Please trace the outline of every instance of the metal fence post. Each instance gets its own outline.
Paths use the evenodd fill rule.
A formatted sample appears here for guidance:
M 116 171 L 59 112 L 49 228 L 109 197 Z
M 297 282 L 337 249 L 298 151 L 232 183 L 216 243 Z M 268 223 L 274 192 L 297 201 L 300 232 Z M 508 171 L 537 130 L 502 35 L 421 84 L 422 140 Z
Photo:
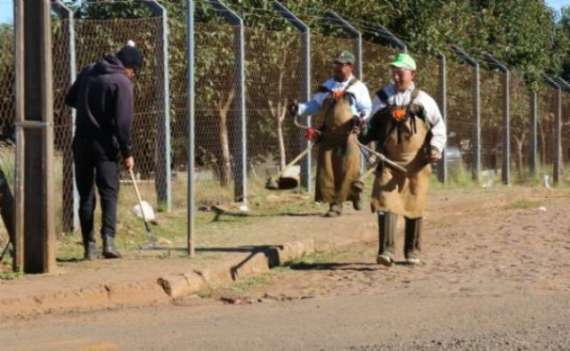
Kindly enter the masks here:
M 554 184 L 559 184 L 562 177 L 562 145 L 561 141 L 562 117 L 562 90 L 560 87 L 557 91 L 556 110 L 556 119 L 554 131 L 555 131 L 555 153 L 554 174 L 553 178 Z
M 529 154 L 529 169 L 531 176 L 535 176 L 537 174 L 538 164 L 537 160 L 538 160 L 538 99 L 538 93 L 534 90 L 529 90 L 530 98 L 531 111 L 530 118 L 530 123 Z
M 441 88 L 439 99 L 443 120 L 446 126 L 448 122 L 447 103 L 447 63 L 445 54 L 439 53 L 440 78 Z M 446 150 L 445 147 L 442 151 L 442 158 L 439 164 L 439 169 L 438 178 L 441 183 L 446 184 L 448 179 L 448 170 Z
M 300 88 L 300 97 L 306 101 L 308 101 L 311 97 L 311 32 L 309 27 L 288 9 L 278 1 L 274 1 L 273 8 L 292 25 L 302 33 L 302 39 L 303 73 Z M 302 162 L 301 165 L 301 186 L 308 192 L 312 192 L 312 154 L 310 151 Z M 301 149 L 311 146 L 311 143 L 306 140 L 301 132 L 300 139 Z M 312 123 L 311 116 L 307 116 L 304 123 L 310 127 Z
M 474 133 L 475 145 L 474 149 L 475 155 L 475 163 L 473 171 L 473 179 L 478 182 L 480 180 L 481 168 L 481 144 L 482 140 L 481 131 L 481 112 L 480 95 L 481 97 L 480 88 L 480 66 L 478 62 L 475 66 L 474 79 L 474 110 L 476 122 Z
M 170 211 L 172 207 L 171 162 L 171 143 L 170 120 L 170 81 L 169 58 L 168 19 L 168 13 L 166 9 L 155 0 L 149 0 L 148 5 L 153 14 L 161 18 L 161 40 L 160 47 L 161 51 L 159 55 L 162 62 L 162 95 L 158 97 L 162 102 L 163 112 L 157 120 L 157 159 L 155 169 L 156 176 L 155 185 L 159 207 L 164 210 Z
M 187 91 L 188 126 L 187 133 L 188 166 L 187 193 L 187 252 L 191 257 L 195 255 L 194 235 L 195 233 L 195 219 L 194 215 L 195 211 L 195 118 L 195 49 L 194 16 L 195 2 L 192 0 L 187 0 L 187 60 L 188 64 Z
M 560 147 L 560 175 L 563 176 L 565 167 L 564 160 L 564 155 L 562 141 L 562 135 L 563 117 L 564 109 L 563 111 L 562 93 L 570 93 L 570 83 L 564 79 L 560 77 L 555 77 L 555 79 L 560 86 L 561 86 L 561 90 L 559 100 L 559 118 L 557 118 L 557 136 L 559 140 L 558 143 Z
M 15 238 L 14 247 L 13 271 L 18 272 L 23 272 L 24 268 L 24 217 L 25 213 L 24 206 L 24 175 L 25 171 L 24 164 L 24 149 L 25 145 L 24 140 L 24 132 L 23 128 L 16 128 L 16 155 L 14 177 L 14 200 L 15 204 L 14 213 L 14 234 Z M 20 123 L 24 121 L 24 94 L 25 90 L 24 81 L 24 47 L 25 43 L 24 32 L 24 0 L 16 0 L 14 3 L 14 13 L 15 69 L 15 122 Z
M 234 48 L 237 47 L 235 54 L 236 62 L 236 70 L 238 73 L 238 79 L 236 97 L 236 104 L 238 112 L 235 117 L 236 119 L 235 124 L 238 130 L 236 134 L 238 137 L 238 142 L 233 143 L 234 147 L 234 176 L 235 186 L 234 193 L 235 201 L 247 204 L 247 137 L 245 89 L 245 37 L 243 19 L 224 3 L 220 0 L 208 0 L 211 5 L 232 25 L 237 27 L 237 34 L 235 37 L 235 44 Z
M 356 40 L 355 47 L 356 71 L 357 79 L 364 80 L 363 74 L 362 53 L 362 33 L 355 27 L 350 23 L 335 12 L 330 10 L 325 12 L 325 18 L 333 21 L 338 24 L 348 33 Z
M 480 94 L 480 66 L 478 61 L 474 58 L 470 56 L 462 49 L 456 45 L 452 45 L 451 48 L 454 53 L 464 62 L 474 68 L 473 73 L 473 112 L 475 120 L 475 126 L 473 132 L 473 137 L 474 141 L 473 152 L 474 164 L 472 170 L 472 176 L 475 181 L 479 183 L 481 171 L 481 117 Z
M 545 75 L 544 78 L 547 83 L 557 90 L 556 101 L 556 112 L 554 130 L 554 150 L 553 179 L 553 184 L 558 185 L 561 177 L 562 161 L 561 133 L 562 121 L 562 88 L 561 84 L 551 77 Z
M 74 180 L 75 170 L 74 163 L 72 155 L 64 155 L 63 169 L 70 168 L 72 172 L 62 172 L 64 177 L 63 196 L 64 199 L 72 198 L 72 202 L 63 201 L 63 232 L 75 231 L 79 229 L 79 218 L 78 214 L 79 208 L 79 196 L 76 184 Z M 77 78 L 76 63 L 75 21 L 74 18 L 74 12 L 59 0 L 55 0 L 52 4 L 52 9 L 61 20 L 67 21 L 69 65 L 69 79 L 71 85 Z M 76 110 L 71 108 L 71 137 L 75 136 L 75 130 Z M 67 195 L 71 192 L 71 196 Z
M 505 185 L 509 185 L 511 182 L 511 139 L 510 124 L 511 120 L 510 113 L 510 71 L 507 66 L 507 65 L 499 61 L 490 54 L 485 54 L 486 60 L 493 66 L 495 66 L 503 72 L 503 145 L 502 180 Z

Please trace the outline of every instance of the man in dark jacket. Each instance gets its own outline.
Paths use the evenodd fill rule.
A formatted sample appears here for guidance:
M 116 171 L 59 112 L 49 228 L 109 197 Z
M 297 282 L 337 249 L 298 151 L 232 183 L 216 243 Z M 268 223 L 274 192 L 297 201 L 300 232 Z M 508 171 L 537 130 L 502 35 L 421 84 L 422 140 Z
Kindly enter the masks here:
M 66 104 L 77 110 L 75 137 L 73 143 L 76 182 L 80 198 L 79 214 L 86 259 L 90 260 L 96 258 L 96 244 L 94 230 L 94 212 L 96 203 L 94 183 L 98 188 L 102 209 L 102 223 L 101 234 L 103 242 L 103 258 L 121 258 L 120 254 L 115 247 L 117 203 L 119 187 L 119 160 L 121 155 L 125 169 L 129 170 L 134 167 L 130 132 L 134 109 L 133 85 L 132 81 L 136 72 L 142 65 L 142 55 L 131 41 L 115 55 L 106 56 L 100 61 L 84 68 L 66 96 Z

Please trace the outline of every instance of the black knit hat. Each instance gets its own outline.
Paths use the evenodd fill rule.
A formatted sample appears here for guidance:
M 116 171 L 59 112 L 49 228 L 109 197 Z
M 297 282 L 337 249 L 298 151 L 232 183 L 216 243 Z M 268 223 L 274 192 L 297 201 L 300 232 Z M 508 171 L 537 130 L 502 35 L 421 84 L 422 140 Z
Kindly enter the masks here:
M 143 64 L 143 58 L 141 52 L 135 46 L 134 42 L 130 41 L 124 47 L 120 49 L 116 56 L 123 64 L 127 68 L 136 69 L 134 70 L 139 70 Z

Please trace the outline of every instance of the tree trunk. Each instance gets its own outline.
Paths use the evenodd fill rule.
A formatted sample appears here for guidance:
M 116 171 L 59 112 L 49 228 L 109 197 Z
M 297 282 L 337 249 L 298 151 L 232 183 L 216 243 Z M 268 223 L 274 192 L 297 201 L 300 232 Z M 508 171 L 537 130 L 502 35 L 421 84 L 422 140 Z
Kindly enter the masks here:
M 227 120 L 229 111 L 235 95 L 235 88 L 232 88 L 225 101 L 218 104 L 219 124 L 218 123 L 219 138 L 221 153 L 221 157 L 219 165 L 220 173 L 220 184 L 224 187 L 230 185 L 231 176 L 232 172 L 231 167 L 231 159 L 230 144 Z
M 546 162 L 546 139 L 544 127 L 545 122 L 541 122 L 543 123 L 540 123 L 540 156 L 539 165 L 542 167 Z
M 517 138 L 519 137 L 514 136 L 514 139 L 516 144 L 517 162 L 517 166 L 518 171 L 522 176 L 523 170 L 523 144 L 524 142 L 522 138 Z
M 277 131 L 279 147 L 280 163 L 280 169 L 282 170 L 285 168 L 286 164 L 286 151 L 284 138 L 283 127 L 283 119 L 279 118 L 278 120 Z

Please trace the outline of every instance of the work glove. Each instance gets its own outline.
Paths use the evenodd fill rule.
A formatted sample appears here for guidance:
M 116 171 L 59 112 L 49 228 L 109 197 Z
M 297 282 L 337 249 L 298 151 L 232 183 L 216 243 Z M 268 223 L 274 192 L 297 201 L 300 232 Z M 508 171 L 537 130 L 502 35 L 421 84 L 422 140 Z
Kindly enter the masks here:
M 287 108 L 288 112 L 292 117 L 297 116 L 299 109 L 299 105 L 297 100 L 295 100 L 290 103 L 289 103 Z
M 311 127 L 306 130 L 305 137 L 306 140 L 316 143 L 319 141 L 319 133 L 317 129 L 313 127 Z
M 428 163 L 433 164 L 437 163 L 441 158 L 442 156 L 440 151 L 435 148 L 431 148 L 431 150 L 427 158 Z

